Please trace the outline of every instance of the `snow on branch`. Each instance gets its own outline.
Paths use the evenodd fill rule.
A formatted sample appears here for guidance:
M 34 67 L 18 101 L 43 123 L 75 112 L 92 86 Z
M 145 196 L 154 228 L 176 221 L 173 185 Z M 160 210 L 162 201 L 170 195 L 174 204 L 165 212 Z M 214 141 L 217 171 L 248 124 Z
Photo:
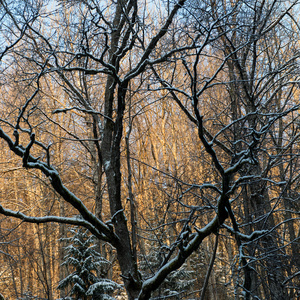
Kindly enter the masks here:
M 57 109 L 52 112 L 53 114 L 62 113 L 66 113 L 67 111 L 76 110 L 86 113 L 91 114 L 96 114 L 100 115 L 105 118 L 109 120 L 113 123 L 115 122 L 109 117 L 98 111 L 87 109 L 83 109 L 78 107 L 72 106 L 74 107 L 69 107 L 62 109 Z
M 223 228 L 224 227 L 230 232 L 233 234 L 237 235 L 241 240 L 248 241 L 253 241 L 255 239 L 262 237 L 264 235 L 269 233 L 269 230 L 258 230 L 254 231 L 249 235 L 244 234 L 238 231 L 236 231 L 232 228 L 225 224 L 223 224 Z
M 16 145 L 9 136 L 5 133 L 0 126 L 0 138 L 6 141 L 9 147 L 15 154 L 23 159 L 23 165 L 25 168 L 36 169 L 40 170 L 45 175 L 49 178 L 52 186 L 59 195 L 63 197 L 63 199 L 72 205 L 81 215 L 85 221 L 84 226 L 94 231 L 99 238 L 100 236 L 104 240 L 109 241 L 113 244 L 116 242 L 117 238 L 112 229 L 100 220 L 93 214 L 90 212 L 80 199 L 76 196 L 63 184 L 58 172 L 53 166 L 48 166 L 48 164 L 31 155 L 29 152 L 35 140 L 35 135 L 31 133 L 30 141 L 26 148 L 25 148 L 20 145 Z M 68 223 L 65 218 L 53 217 L 36 218 L 27 216 L 19 212 L 10 211 L 5 209 L 1 206 L 0 212 L 6 215 L 12 216 L 23 220 L 27 222 L 35 223 L 50 222 Z M 54 218 L 51 220 L 46 218 Z
M 6 216 L 8 216 L 16 218 L 28 223 L 33 223 L 37 224 L 54 222 L 58 223 L 74 225 L 82 226 L 88 229 L 89 229 L 89 231 L 100 239 L 106 241 L 107 239 L 108 238 L 95 227 L 93 226 L 88 222 L 82 219 L 76 218 L 63 217 L 53 216 L 37 217 L 29 216 L 19 211 L 10 210 L 5 208 L 0 204 L 0 213 Z

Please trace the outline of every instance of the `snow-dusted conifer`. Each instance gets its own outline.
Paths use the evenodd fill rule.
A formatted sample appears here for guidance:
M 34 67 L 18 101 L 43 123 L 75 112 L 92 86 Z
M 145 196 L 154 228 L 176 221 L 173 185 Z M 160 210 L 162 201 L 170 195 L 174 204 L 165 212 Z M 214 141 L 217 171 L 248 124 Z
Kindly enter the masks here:
M 100 281 L 90 286 L 86 294 L 88 295 L 92 295 L 93 296 L 93 300 L 112 300 L 116 299 L 109 295 L 115 292 L 113 291 L 122 287 L 115 282 L 111 280 L 107 279 L 101 279 Z
M 80 299 L 84 300 L 89 299 L 87 295 L 92 295 L 93 299 L 105 299 L 103 294 L 107 295 L 118 287 L 117 284 L 110 280 L 97 277 L 97 270 L 107 266 L 111 263 L 104 258 L 95 250 L 94 237 L 88 232 L 90 231 L 77 227 L 69 229 L 72 237 L 60 239 L 65 241 L 67 245 L 65 248 L 66 254 L 62 265 L 66 265 L 72 272 L 66 277 L 59 282 L 58 289 L 64 289 L 71 286 L 70 294 L 76 299 Z M 107 289 L 100 289 L 95 287 L 102 284 L 107 286 Z

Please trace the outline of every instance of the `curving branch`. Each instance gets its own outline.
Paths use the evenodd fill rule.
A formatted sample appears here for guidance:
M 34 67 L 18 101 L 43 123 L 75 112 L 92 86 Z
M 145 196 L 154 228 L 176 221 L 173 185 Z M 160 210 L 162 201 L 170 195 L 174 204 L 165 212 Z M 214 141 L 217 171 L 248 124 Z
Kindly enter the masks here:
M 30 154 L 30 149 L 34 143 L 35 137 L 34 133 L 31 135 L 30 142 L 26 148 L 20 145 L 16 145 L 9 136 L 5 133 L 0 126 L 0 138 L 6 141 L 9 147 L 15 154 L 23 159 L 23 165 L 25 168 L 36 169 L 40 170 L 42 173 L 50 179 L 50 182 L 55 191 L 66 201 L 74 207 L 78 211 L 89 226 L 96 228 L 99 233 L 108 240 L 114 245 L 118 242 L 118 238 L 114 233 L 111 227 L 107 225 L 97 218 L 87 208 L 79 198 L 74 195 L 71 191 L 64 186 L 58 172 L 53 166 L 49 166 L 47 162 L 46 164 Z M 34 222 L 35 220 L 40 222 L 42 219 L 36 218 L 25 217 L 25 215 L 20 215 L 19 213 L 15 213 L 14 217 L 22 216 L 26 220 Z M 3 210 L 3 214 L 4 213 L 12 214 L 12 211 L 7 210 Z M 56 217 L 56 221 L 61 221 L 61 218 Z

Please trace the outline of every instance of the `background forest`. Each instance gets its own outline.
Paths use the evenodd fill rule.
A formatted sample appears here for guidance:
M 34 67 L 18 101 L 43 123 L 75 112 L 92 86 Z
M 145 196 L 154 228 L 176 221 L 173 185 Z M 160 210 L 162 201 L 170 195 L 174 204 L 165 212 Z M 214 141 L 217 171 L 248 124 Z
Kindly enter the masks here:
M 300 297 L 299 207 L 300 189 L 300 95 L 299 0 L 156 0 L 0 0 L 0 271 L 0 293 L 6 299 L 123 299 L 246 299 L 292 300 Z

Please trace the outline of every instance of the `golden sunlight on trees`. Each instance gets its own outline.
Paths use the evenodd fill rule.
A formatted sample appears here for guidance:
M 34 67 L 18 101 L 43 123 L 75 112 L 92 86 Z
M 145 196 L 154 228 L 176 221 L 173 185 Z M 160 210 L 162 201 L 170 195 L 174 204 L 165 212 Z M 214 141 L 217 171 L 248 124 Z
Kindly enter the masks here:
M 288 300 L 300 297 L 299 264 L 299 180 L 300 176 L 299 147 L 299 0 L 214 0 L 153 0 L 148 1 L 126 0 L 109 1 L 93 0 L 22 1 L 0 0 L 0 257 L 0 291 L 5 299 L 190 299 L 265 299 Z M 76 235 L 71 235 L 70 228 L 76 228 L 90 238 L 87 248 L 82 247 Z M 95 252 L 105 263 L 91 266 Z M 82 254 L 84 261 L 74 261 L 77 252 Z

